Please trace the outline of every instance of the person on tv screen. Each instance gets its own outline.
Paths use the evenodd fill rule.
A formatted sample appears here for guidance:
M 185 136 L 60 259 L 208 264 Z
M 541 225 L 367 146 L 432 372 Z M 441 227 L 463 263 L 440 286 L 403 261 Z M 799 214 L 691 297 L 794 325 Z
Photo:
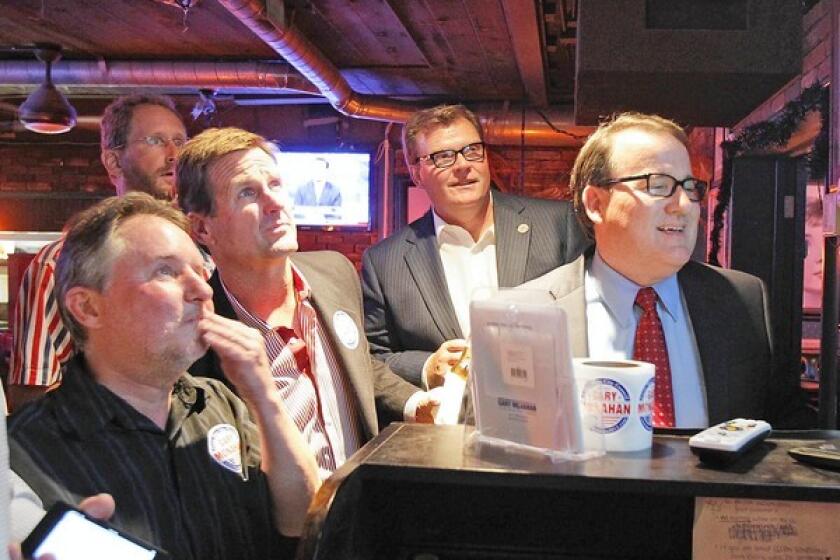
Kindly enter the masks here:
M 342 202 L 342 197 L 340 189 L 328 180 L 329 168 L 330 164 L 325 158 L 315 158 L 312 166 L 313 174 L 313 178 L 302 186 L 296 191 L 294 201 L 296 206 L 328 206 L 330 207 L 341 206 Z

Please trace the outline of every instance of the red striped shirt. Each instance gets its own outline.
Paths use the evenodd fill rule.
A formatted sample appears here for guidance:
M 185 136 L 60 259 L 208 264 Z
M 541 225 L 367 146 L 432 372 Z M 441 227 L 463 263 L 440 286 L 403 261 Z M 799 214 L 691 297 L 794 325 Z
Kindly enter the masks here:
M 13 329 L 14 344 L 11 355 L 9 383 L 18 385 L 49 386 L 61 380 L 61 366 L 73 356 L 74 348 L 72 338 L 61 319 L 54 290 L 56 261 L 63 245 L 63 238 L 45 246 L 38 252 L 25 271 L 21 282 Z
M 361 441 L 357 406 L 346 374 L 337 359 L 330 339 L 322 328 L 317 312 L 310 302 L 311 289 L 298 269 L 291 266 L 297 303 L 293 321 L 293 328 L 298 337 L 305 343 L 311 371 L 310 375 L 300 369 L 292 348 L 284 341 L 282 336 L 265 322 L 247 311 L 221 282 L 223 289 L 240 321 L 262 333 L 273 377 L 289 413 L 315 456 L 321 478 L 325 479 L 361 446 Z

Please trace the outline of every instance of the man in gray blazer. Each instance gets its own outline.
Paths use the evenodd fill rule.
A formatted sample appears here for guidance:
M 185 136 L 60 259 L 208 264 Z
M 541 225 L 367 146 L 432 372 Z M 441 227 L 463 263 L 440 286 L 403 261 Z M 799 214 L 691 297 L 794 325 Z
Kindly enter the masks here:
M 358 448 L 378 432 L 377 413 L 384 419 L 431 421 L 435 402 L 430 395 L 402 380 L 381 363 L 372 359 L 362 330 L 361 290 L 355 268 L 344 256 L 333 252 L 315 252 L 292 256 L 298 249 L 291 196 L 283 182 L 273 146 L 262 137 L 238 128 L 208 129 L 186 144 L 177 168 L 178 201 L 189 217 L 195 239 L 208 248 L 217 266 L 211 282 L 216 310 L 261 332 L 274 381 L 292 418 L 316 459 L 321 477 L 326 478 Z M 218 357 L 210 352 L 189 370 L 194 374 L 225 378 Z
M 372 352 L 401 376 L 418 386 L 424 381 L 433 387 L 440 384 L 447 369 L 456 363 L 464 347 L 469 328 L 468 307 L 473 290 L 482 287 L 513 287 L 576 258 L 589 243 L 574 217 L 571 205 L 564 201 L 530 199 L 491 191 L 489 166 L 480 123 L 473 113 L 461 105 L 436 107 L 414 113 L 403 129 L 403 146 L 412 181 L 427 192 L 433 209 L 389 238 L 370 248 L 364 255 L 362 275 L 366 331 Z
M 766 289 L 758 277 L 689 261 L 696 242 L 701 203 L 708 184 L 692 177 L 686 134 L 676 123 L 657 116 L 627 112 L 604 124 L 590 137 L 575 161 L 571 180 L 577 214 L 595 240 L 594 248 L 575 261 L 522 285 L 522 289 L 547 289 L 566 311 L 573 355 L 607 359 L 630 358 L 639 353 L 643 338 L 655 336 L 665 344 L 656 377 L 654 424 L 667 427 L 699 428 L 737 417 L 764 419 L 786 427 L 807 427 L 814 416 L 802 406 L 795 372 L 778 372 L 773 365 Z M 650 316 L 645 318 L 643 291 L 651 293 Z

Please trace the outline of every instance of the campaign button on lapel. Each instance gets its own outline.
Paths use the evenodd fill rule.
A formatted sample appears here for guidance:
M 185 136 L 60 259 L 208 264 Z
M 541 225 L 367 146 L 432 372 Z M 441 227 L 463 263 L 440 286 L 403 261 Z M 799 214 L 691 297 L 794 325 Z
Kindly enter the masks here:
M 353 350 L 358 347 L 360 337 L 358 328 L 352 318 L 346 312 L 339 310 L 334 313 L 333 318 L 333 328 L 340 342 L 348 349 Z

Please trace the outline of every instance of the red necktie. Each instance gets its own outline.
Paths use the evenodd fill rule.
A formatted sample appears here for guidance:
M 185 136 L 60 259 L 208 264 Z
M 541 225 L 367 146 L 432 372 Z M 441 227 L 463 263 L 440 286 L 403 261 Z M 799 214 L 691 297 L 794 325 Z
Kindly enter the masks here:
M 653 288 L 647 287 L 639 290 L 636 297 L 635 302 L 642 310 L 637 326 L 634 344 L 633 359 L 648 362 L 655 365 L 655 388 L 653 413 L 654 427 L 674 427 L 675 419 L 670 366 L 667 348 L 661 322 L 656 310 L 657 295 Z

